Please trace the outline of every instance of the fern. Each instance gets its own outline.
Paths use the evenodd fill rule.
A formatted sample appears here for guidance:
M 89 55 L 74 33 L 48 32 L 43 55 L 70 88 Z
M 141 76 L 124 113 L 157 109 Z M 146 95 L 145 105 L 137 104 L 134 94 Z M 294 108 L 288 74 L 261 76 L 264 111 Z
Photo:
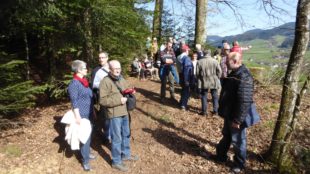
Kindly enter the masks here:
M 4 64 L 0 65 L 0 78 L 1 82 L 0 91 L 0 115 L 9 115 L 13 113 L 17 113 L 22 110 L 29 107 L 34 106 L 38 94 L 42 94 L 47 90 L 47 85 L 35 86 L 33 81 L 24 81 L 23 74 L 26 61 L 16 60 L 11 61 Z
M 50 98 L 56 100 L 66 98 L 68 96 L 67 92 L 67 88 L 69 84 L 72 79 L 72 75 L 65 75 L 63 78 L 63 80 L 57 80 L 52 83 L 48 85 L 47 89 L 47 93 Z

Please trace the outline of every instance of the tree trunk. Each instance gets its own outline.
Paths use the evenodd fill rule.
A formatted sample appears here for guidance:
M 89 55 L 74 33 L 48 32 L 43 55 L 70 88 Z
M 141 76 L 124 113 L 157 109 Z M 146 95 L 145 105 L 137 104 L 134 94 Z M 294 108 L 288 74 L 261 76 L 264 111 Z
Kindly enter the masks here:
M 54 35 L 52 34 L 48 34 L 46 38 L 47 38 L 47 52 L 48 66 L 49 78 L 49 82 L 52 83 L 56 80 L 56 74 L 57 70 L 56 65 L 56 54 L 54 40 Z
M 301 68 L 306 50 L 307 50 L 309 39 L 309 24 L 310 0 L 299 0 L 297 10 L 295 32 L 295 38 L 288 65 L 283 86 L 282 96 L 280 108 L 279 113 L 274 132 L 271 145 L 269 150 L 270 154 L 269 159 L 276 164 L 277 167 L 280 171 L 291 170 L 290 165 L 291 167 L 292 162 L 290 156 L 289 150 L 290 144 L 290 139 L 295 127 L 295 124 L 299 115 L 300 95 L 299 87 L 298 82 Z
M 94 63 L 95 60 L 93 58 L 93 51 L 92 38 L 91 21 L 90 12 L 90 8 L 87 8 L 84 13 L 83 16 L 83 21 L 84 25 L 83 28 L 84 42 L 83 47 L 85 58 L 84 58 L 87 63 L 90 64 Z
M 27 75 L 26 77 L 28 81 L 30 78 L 30 67 L 29 52 L 28 39 L 27 34 L 28 33 L 24 32 L 24 36 L 25 50 L 26 54 L 27 68 Z
M 159 42 L 161 38 L 161 21 L 163 9 L 163 0 L 156 0 L 155 5 L 153 21 L 153 27 L 152 36 L 157 38 Z
M 204 45 L 204 44 L 206 41 L 206 22 L 207 10 L 207 6 L 208 0 L 196 0 L 196 16 L 195 33 L 195 44 L 199 44 Z

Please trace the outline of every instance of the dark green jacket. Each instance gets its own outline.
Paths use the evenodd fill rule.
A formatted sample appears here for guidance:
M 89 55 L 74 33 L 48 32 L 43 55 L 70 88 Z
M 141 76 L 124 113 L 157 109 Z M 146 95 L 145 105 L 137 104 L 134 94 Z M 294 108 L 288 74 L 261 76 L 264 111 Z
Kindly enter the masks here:
M 108 77 L 103 78 L 101 82 L 99 87 L 100 95 L 99 103 L 106 108 L 106 111 L 109 118 L 119 117 L 123 116 L 128 115 L 126 104 L 122 104 L 121 102 L 121 98 L 123 97 L 120 91 L 114 83 L 114 82 L 123 90 L 128 88 L 129 86 L 126 80 L 122 77 L 118 80 L 112 80 L 110 76 L 106 76 Z

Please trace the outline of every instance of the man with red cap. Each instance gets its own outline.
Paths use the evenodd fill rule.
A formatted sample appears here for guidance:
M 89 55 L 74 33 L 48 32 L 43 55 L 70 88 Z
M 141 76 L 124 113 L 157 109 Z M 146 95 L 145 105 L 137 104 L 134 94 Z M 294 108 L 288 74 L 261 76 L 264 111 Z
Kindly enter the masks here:
M 179 70 L 179 71 L 181 75 L 180 77 L 181 83 L 180 82 L 182 89 L 181 94 L 180 105 L 182 110 L 186 110 L 188 101 L 190 94 L 190 85 L 193 84 L 194 76 L 193 78 L 194 72 L 193 74 L 194 67 L 193 69 L 193 64 L 189 56 L 188 57 L 190 48 L 186 45 L 185 44 L 182 48 L 182 54 L 180 55 L 183 55 L 181 61 L 182 59 L 181 70 Z

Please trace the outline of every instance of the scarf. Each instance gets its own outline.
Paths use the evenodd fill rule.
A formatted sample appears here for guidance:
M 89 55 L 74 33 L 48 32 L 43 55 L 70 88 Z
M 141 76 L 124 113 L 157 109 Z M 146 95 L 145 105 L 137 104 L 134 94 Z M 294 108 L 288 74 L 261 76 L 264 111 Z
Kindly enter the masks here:
M 83 78 L 79 78 L 81 77 L 77 76 L 76 72 L 73 76 L 74 79 L 79 81 L 79 83 L 80 81 L 82 85 L 86 88 L 88 88 L 89 87 L 89 83 L 87 79 L 85 77 Z
M 122 75 L 117 76 L 113 76 L 110 72 L 109 75 L 109 77 L 114 81 L 119 81 L 122 77 Z

